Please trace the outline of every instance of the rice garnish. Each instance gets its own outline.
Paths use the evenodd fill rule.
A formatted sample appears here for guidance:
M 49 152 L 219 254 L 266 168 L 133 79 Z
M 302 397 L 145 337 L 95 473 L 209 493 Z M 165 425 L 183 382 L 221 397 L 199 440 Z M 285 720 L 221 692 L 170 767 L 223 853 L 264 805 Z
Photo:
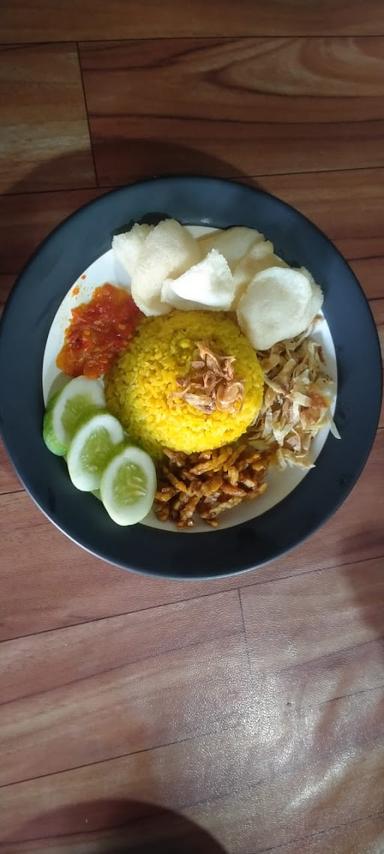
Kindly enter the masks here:
M 197 351 L 191 363 L 190 374 L 177 380 L 181 390 L 175 393 L 175 397 L 182 397 L 185 401 L 203 412 L 210 413 L 216 410 L 234 413 L 241 409 L 244 393 L 244 387 L 242 382 L 238 380 L 235 374 L 235 367 L 236 357 L 232 355 L 228 356 L 214 353 L 209 345 L 205 342 L 197 342 Z

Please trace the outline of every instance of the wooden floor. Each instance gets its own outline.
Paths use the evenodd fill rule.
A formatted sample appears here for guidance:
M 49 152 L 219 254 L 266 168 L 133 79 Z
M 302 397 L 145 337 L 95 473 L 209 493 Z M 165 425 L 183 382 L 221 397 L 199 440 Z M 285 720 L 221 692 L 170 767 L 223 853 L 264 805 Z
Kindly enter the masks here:
M 50 524 L 24 492 L 2 451 L 0 477 L 0 852 L 100 854 L 107 852 L 226 852 L 232 854 L 384 854 L 384 431 L 381 425 L 368 465 L 352 494 L 333 518 L 303 546 L 267 567 L 236 578 L 207 583 L 180 583 L 141 578 L 108 566 L 77 548 Z M 3 0 L 0 10 L 0 295 L 3 303 L 19 271 L 42 238 L 76 208 L 114 186 L 146 176 L 183 172 L 233 177 L 264 188 L 291 202 L 323 228 L 347 257 L 365 289 L 379 328 L 384 329 L 384 5 L 383 0 L 268 0 L 162 0 Z

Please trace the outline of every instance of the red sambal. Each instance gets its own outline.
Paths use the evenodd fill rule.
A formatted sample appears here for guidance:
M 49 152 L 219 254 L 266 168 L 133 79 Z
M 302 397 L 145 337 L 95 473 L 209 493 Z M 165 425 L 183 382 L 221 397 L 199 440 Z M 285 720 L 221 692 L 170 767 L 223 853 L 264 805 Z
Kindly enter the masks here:
M 124 350 L 135 331 L 137 325 L 143 316 L 126 290 L 107 283 L 95 289 L 91 300 L 72 309 L 72 320 L 65 332 L 64 344 L 56 360 L 57 367 L 70 376 L 84 375 L 90 378 L 97 378 L 108 371 L 117 355 Z

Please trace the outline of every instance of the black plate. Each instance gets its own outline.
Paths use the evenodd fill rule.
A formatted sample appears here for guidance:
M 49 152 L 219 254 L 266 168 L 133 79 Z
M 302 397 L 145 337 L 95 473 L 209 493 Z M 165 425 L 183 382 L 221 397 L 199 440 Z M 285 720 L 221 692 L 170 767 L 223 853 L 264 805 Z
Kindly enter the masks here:
M 367 459 L 377 428 L 381 398 L 381 362 L 377 334 L 367 301 L 351 269 L 330 241 L 299 212 L 271 195 L 233 182 L 211 178 L 173 177 L 142 182 L 113 191 L 76 212 L 47 238 L 19 277 L 3 314 L 0 343 L 0 417 L 4 441 L 20 479 L 40 508 L 70 538 L 94 554 L 121 567 L 155 575 L 179 578 L 210 578 L 253 568 L 279 556 L 306 538 L 334 512 L 353 487 Z M 110 247 L 112 234 L 125 224 L 150 217 L 173 217 L 184 223 L 222 227 L 246 225 L 264 232 L 288 263 L 308 268 L 325 289 L 324 311 L 336 346 L 339 387 L 335 420 L 342 436 L 341 442 L 329 436 L 315 467 L 290 495 L 272 509 L 256 519 L 222 531 L 193 534 L 171 533 L 139 525 L 123 529 L 113 524 L 98 501 L 73 489 L 62 461 L 48 452 L 41 438 L 43 407 L 41 379 L 43 355 L 47 336 L 57 308 L 79 274 Z

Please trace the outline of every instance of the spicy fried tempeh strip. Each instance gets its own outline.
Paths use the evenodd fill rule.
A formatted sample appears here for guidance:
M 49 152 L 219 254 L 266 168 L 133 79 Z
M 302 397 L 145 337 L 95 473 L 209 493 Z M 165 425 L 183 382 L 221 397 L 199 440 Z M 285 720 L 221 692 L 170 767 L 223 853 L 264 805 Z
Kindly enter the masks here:
M 223 482 L 221 489 L 223 494 L 235 497 L 244 497 L 246 493 L 245 490 L 238 486 L 233 486 L 227 482 Z
M 165 486 L 157 490 L 155 496 L 155 501 L 162 503 L 167 503 L 173 498 L 176 493 L 175 487 Z
M 236 506 L 241 503 L 243 499 L 240 497 L 232 497 L 226 501 L 219 503 L 208 511 L 207 515 L 201 514 L 202 518 L 209 519 L 215 518 L 223 512 Z
M 192 496 L 187 503 L 182 509 L 180 513 L 180 521 L 186 521 L 192 517 L 197 505 L 200 500 L 200 496 Z
M 189 494 L 190 490 L 188 486 L 179 478 L 181 477 L 177 477 L 170 471 L 166 469 L 166 474 L 170 482 L 178 491 Z
M 253 500 L 265 490 L 264 478 L 272 455 L 257 449 L 249 442 L 243 440 L 234 444 L 210 451 L 188 455 L 170 451 L 164 455 L 168 458 L 159 469 L 159 485 L 155 502 L 155 511 L 159 519 L 163 521 L 171 520 L 180 528 L 192 527 L 194 523 L 194 516 L 198 516 L 213 527 L 217 527 L 217 516 L 246 500 Z
M 205 471 L 218 471 L 224 468 L 225 463 L 230 457 L 232 453 L 232 446 L 228 446 L 214 451 L 213 450 L 211 459 L 204 463 L 199 464 L 192 469 L 196 474 L 201 474 Z M 204 469 L 201 467 L 205 466 Z
M 217 492 L 222 488 L 223 478 L 221 474 L 213 474 L 213 476 L 206 480 L 199 483 L 200 496 L 209 496 Z

